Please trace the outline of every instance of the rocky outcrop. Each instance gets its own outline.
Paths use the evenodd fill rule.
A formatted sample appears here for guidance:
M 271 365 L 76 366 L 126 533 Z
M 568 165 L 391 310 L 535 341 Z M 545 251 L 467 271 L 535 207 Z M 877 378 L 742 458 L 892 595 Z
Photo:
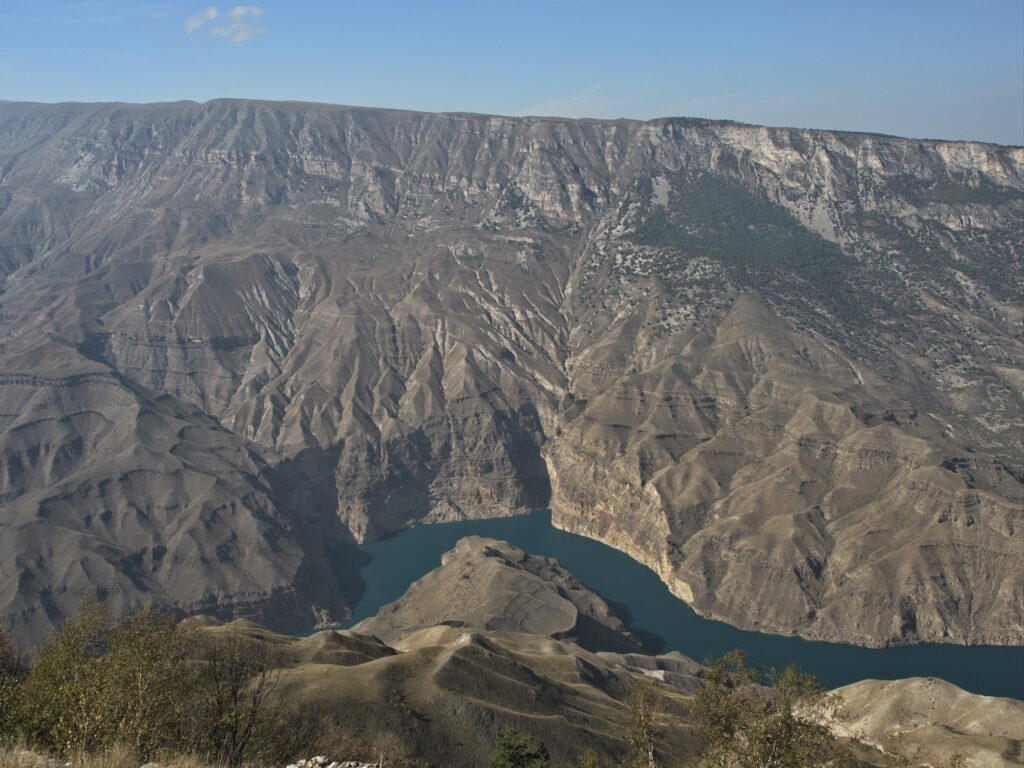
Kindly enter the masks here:
M 383 607 L 376 615 L 355 625 L 354 630 L 379 637 L 392 644 L 413 630 L 438 625 L 545 636 L 574 642 L 593 651 L 638 651 L 641 642 L 630 634 L 601 597 L 584 586 L 554 560 L 530 555 L 505 542 L 473 536 L 461 539 L 442 559 L 442 565 L 418 580 L 396 601 Z
M 284 629 L 343 619 L 360 590 L 356 544 L 420 522 L 504 515 L 550 504 L 557 525 L 600 538 L 646 563 L 698 610 L 745 627 L 875 645 L 920 640 L 1019 643 L 1023 635 L 1020 510 L 1024 504 L 1024 346 L 1022 340 L 1024 149 L 676 119 L 637 123 L 448 115 L 225 100 L 155 106 L 0 104 L 0 613 L 34 640 L 90 593 L 121 609 L 146 599 L 178 611 L 252 616 Z
M 282 668 L 277 693 L 307 706 L 310 712 L 323 717 L 322 730 L 330 746 L 317 747 L 326 754 L 357 756 L 373 760 L 382 755 L 384 765 L 421 762 L 436 765 L 486 765 L 494 750 L 495 736 L 506 728 L 534 735 L 546 743 L 553 764 L 570 765 L 588 746 L 612 761 L 623 760 L 629 747 L 623 735 L 628 722 L 631 684 L 647 675 L 645 664 L 664 684 L 658 686 L 668 722 L 684 723 L 688 696 L 698 682 L 679 657 L 630 657 L 629 667 L 606 655 L 592 653 L 571 642 L 538 635 L 438 625 L 416 628 L 397 638 L 398 652 L 359 664 L 308 661 L 306 645 L 317 637 L 301 639 L 261 632 L 255 638 L 270 645 Z M 682 766 L 693 759 L 696 745 L 687 727 L 667 727 L 659 747 L 659 757 L 665 766 Z M 252 639 L 252 629 L 242 624 L 241 630 Z M 346 631 L 319 633 L 346 637 Z M 236 631 L 230 623 L 219 631 Z
M 973 695 L 943 681 L 930 678 L 912 678 L 893 681 L 862 681 L 836 690 L 836 694 L 842 698 L 843 706 L 834 728 L 837 735 L 856 738 L 878 748 L 911 756 L 914 763 L 937 765 L 948 763 L 952 755 L 959 754 L 966 758 L 965 764 L 977 768 L 1005 768 L 1024 764 L 1024 701 Z

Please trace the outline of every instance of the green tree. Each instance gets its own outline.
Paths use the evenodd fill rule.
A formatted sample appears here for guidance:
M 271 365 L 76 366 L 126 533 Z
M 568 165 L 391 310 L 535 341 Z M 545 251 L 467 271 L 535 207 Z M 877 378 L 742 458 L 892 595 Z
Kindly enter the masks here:
M 702 765 L 720 768 L 801 768 L 831 764 L 847 756 L 827 726 L 827 719 L 838 709 L 839 700 L 823 691 L 814 676 L 801 673 L 791 666 L 781 673 L 771 669 L 766 675 L 759 668 L 747 666 L 744 653 L 736 651 L 711 664 L 695 697 L 692 710 L 697 735 L 702 743 Z M 766 679 L 771 684 L 767 687 L 760 684 Z
M 497 736 L 495 740 L 495 748 L 489 764 L 490 768 L 548 768 L 550 764 L 548 752 L 546 746 L 542 741 L 531 735 L 519 733 L 511 729 L 504 729 Z
M 0 677 L 15 678 L 19 675 L 22 664 L 20 655 L 16 653 L 10 639 L 10 636 L 6 628 L 0 623 Z
M 77 618 L 67 621 L 59 632 L 52 633 L 37 654 L 19 691 L 25 734 L 33 741 L 64 755 L 116 745 L 133 749 L 141 759 L 152 755 L 161 748 L 177 742 L 193 682 L 189 674 L 187 662 L 192 638 L 171 619 L 144 607 L 111 627 L 106 609 L 92 602 L 84 604 Z
M 99 745 L 104 728 L 102 708 L 97 706 L 103 691 L 102 656 L 106 651 L 109 638 L 107 612 L 96 603 L 89 602 L 84 605 L 77 617 L 66 622 L 59 632 L 52 632 L 36 655 L 20 692 L 24 727 L 31 740 L 65 755 L 77 750 L 86 750 Z
M 143 608 L 116 624 L 109 634 L 108 649 L 102 660 L 104 690 L 102 700 L 97 704 L 104 709 L 105 741 L 133 748 L 139 758 L 149 757 L 161 748 L 179 741 L 190 694 L 195 684 L 187 663 L 195 644 L 193 635 L 181 628 L 173 618 Z
M 170 618 L 144 607 L 112 625 L 105 609 L 88 601 L 77 616 L 47 638 L 21 682 L 20 662 L 0 630 L 0 739 L 20 735 L 39 748 L 65 756 L 94 753 L 109 749 L 128 750 L 143 762 L 169 750 L 198 754 L 224 766 L 236 766 L 253 757 L 275 763 L 302 750 L 313 738 L 321 722 L 316 711 L 275 694 L 281 672 L 272 665 L 267 644 L 230 632 L 205 633 L 187 629 Z
M 628 723 L 624 738 L 629 746 L 629 755 L 626 765 L 630 768 L 656 768 L 656 742 L 663 728 L 664 706 L 658 682 L 655 678 L 646 677 L 631 683 L 628 705 Z

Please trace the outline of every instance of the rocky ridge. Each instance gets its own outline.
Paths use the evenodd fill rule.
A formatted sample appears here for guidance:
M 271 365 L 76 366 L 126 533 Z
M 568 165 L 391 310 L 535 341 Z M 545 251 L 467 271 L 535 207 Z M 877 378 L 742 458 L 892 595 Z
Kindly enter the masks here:
M 415 604 L 428 580 L 412 586 L 396 605 L 405 607 L 403 630 L 394 631 L 396 610 L 386 609 L 373 619 L 391 632 L 392 645 L 359 631 L 325 630 L 303 638 L 277 634 L 244 619 L 226 623 L 205 617 L 188 620 L 194 631 L 232 639 L 265 653 L 275 676 L 275 695 L 303 705 L 308 717 L 323 718 L 316 730 L 320 750 L 380 760 L 378 764 L 485 765 L 498 732 L 510 727 L 544 740 L 555 764 L 573 764 L 584 750 L 592 749 L 613 763 L 628 754 L 625 731 L 631 718 L 631 691 L 636 681 L 656 679 L 658 695 L 664 707 L 664 725 L 656 747 L 659 765 L 690 766 L 699 751 L 690 723 L 694 692 L 701 684 L 702 666 L 677 653 L 657 656 L 634 653 L 592 652 L 565 638 L 523 632 L 521 623 L 490 630 L 470 625 L 432 624 L 428 616 L 414 624 Z M 861 765 L 887 765 L 882 751 L 897 748 L 917 764 L 947 764 L 953 754 L 961 754 L 970 768 L 1005 768 L 1022 764 L 1024 702 L 969 694 L 940 680 L 918 678 L 892 681 L 862 681 L 833 692 L 844 701 L 830 726 Z M 433 575 L 457 572 L 478 553 L 475 569 L 486 570 L 488 561 L 507 560 L 536 569 L 535 580 L 493 579 L 480 587 L 493 592 L 493 604 L 512 604 L 505 597 L 521 587 L 520 601 L 534 600 L 538 582 L 557 592 L 571 576 L 544 559 L 532 557 L 503 542 L 472 537 L 462 540 Z M 30 753 L 0 748 L 0 761 L 14 759 L 20 767 L 63 768 L 64 764 Z M 374 766 L 370 763 L 336 763 L 323 754 L 293 763 L 289 768 Z
M 1024 703 L 1015 700 L 971 695 L 944 681 L 931 678 L 912 678 L 893 681 L 862 681 L 839 689 L 835 692 L 844 700 L 844 709 L 835 729 L 837 735 L 856 738 L 880 749 L 899 747 L 914 755 L 914 761 L 940 765 L 956 752 L 969 757 L 968 764 L 980 768 L 1006 768 L 1024 763 Z
M 111 105 L 0 105 L 0 611 L 26 636 L 36 638 L 91 593 L 120 610 L 147 599 L 180 611 L 253 616 L 285 629 L 342 619 L 359 591 L 355 544 L 419 522 L 508 514 L 550 504 L 557 525 L 601 539 L 649 565 L 699 611 L 744 627 L 874 645 L 922 640 L 1019 644 L 1024 634 L 1021 517 L 1024 500 L 1023 148 L 674 119 L 638 123 L 448 115 L 223 100 L 205 104 Z
M 322 712 L 338 711 L 340 731 L 391 732 L 389 744 L 409 757 L 425 758 L 432 764 L 485 762 L 495 733 L 508 726 L 542 737 L 551 751 L 554 763 L 571 764 L 584 748 L 594 748 L 607 759 L 624 753 L 623 723 L 629 717 L 631 683 L 654 678 L 666 709 L 666 724 L 657 757 L 665 765 L 690 765 L 698 749 L 688 722 L 693 692 L 701 685 L 702 666 L 679 653 L 656 656 L 639 653 L 593 652 L 567 639 L 529 631 L 531 627 L 551 628 L 517 609 L 534 603 L 541 612 L 549 603 L 537 600 L 538 585 L 559 593 L 572 576 L 552 561 L 528 555 L 505 542 L 468 536 L 446 555 L 440 566 L 411 587 L 396 601 L 350 631 L 325 631 L 303 639 L 283 638 L 242 621 L 213 628 L 220 633 L 242 632 L 252 639 L 273 644 L 287 670 L 281 680 L 288 694 L 315 702 Z M 940 679 L 914 678 L 890 681 L 865 680 L 833 691 L 842 702 L 829 726 L 862 765 L 888 764 L 883 753 L 896 750 L 917 764 L 944 765 L 958 753 L 971 768 L 1004 768 L 1024 764 L 1023 701 L 970 694 Z M 455 598 L 457 609 L 435 619 L 417 605 L 444 581 L 468 576 L 473 585 L 470 606 L 499 606 L 505 612 L 497 624 L 486 611 L 465 613 L 467 605 Z M 311 649 L 353 645 L 380 649 L 363 659 L 331 659 Z M 575 582 L 575 602 L 587 604 L 600 599 Z M 367 634 L 377 627 L 388 633 L 390 646 Z M 453 626 L 449 615 L 462 612 L 466 618 Z M 534 571 L 532 579 L 513 578 L 525 570 Z
M 506 542 L 472 536 L 459 540 L 454 548 L 443 556 L 441 565 L 411 585 L 400 599 L 381 608 L 376 615 L 355 625 L 352 630 L 377 637 L 391 643 L 416 628 L 438 625 L 546 636 L 573 642 L 591 651 L 628 652 L 641 650 L 641 642 L 630 633 L 601 597 L 584 586 L 555 560 L 530 555 Z

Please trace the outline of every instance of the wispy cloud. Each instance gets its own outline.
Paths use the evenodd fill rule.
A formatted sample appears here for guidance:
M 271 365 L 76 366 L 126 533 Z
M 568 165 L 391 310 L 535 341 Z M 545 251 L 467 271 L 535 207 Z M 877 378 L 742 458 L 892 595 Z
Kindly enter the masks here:
M 239 5 L 227 12 L 226 17 L 238 22 L 242 21 L 248 17 L 258 17 L 262 15 L 264 11 L 261 7 L 255 6 L 247 6 Z
M 264 8 L 257 6 L 238 5 L 223 13 L 219 13 L 217 6 L 210 6 L 201 12 L 187 18 L 184 25 L 186 32 L 191 35 L 204 28 L 210 22 L 209 32 L 212 37 L 227 39 L 234 44 L 245 42 L 255 36 L 266 31 L 263 27 L 256 25 L 255 20 L 264 14 Z M 222 23 L 211 24 L 218 20 Z
M 185 29 L 188 34 L 192 34 L 201 28 L 204 24 L 217 18 L 218 14 L 217 10 L 215 6 L 210 6 L 203 11 L 186 18 L 184 25 Z

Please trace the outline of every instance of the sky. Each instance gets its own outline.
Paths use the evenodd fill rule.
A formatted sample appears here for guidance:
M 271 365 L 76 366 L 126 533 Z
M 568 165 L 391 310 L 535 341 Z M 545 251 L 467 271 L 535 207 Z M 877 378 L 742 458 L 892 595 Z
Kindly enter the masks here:
M 311 101 L 420 110 L 597 118 L 687 116 L 730 119 L 757 124 L 880 132 L 918 138 L 965 139 L 1024 145 L 1024 0 L 928 1 L 816 0 L 812 2 L 713 0 L 703 2 L 639 0 L 613 2 L 389 0 L 254 0 L 255 5 L 179 1 L 117 0 L 0 0 L 0 99 L 35 101 L 203 101 L 220 97 Z

